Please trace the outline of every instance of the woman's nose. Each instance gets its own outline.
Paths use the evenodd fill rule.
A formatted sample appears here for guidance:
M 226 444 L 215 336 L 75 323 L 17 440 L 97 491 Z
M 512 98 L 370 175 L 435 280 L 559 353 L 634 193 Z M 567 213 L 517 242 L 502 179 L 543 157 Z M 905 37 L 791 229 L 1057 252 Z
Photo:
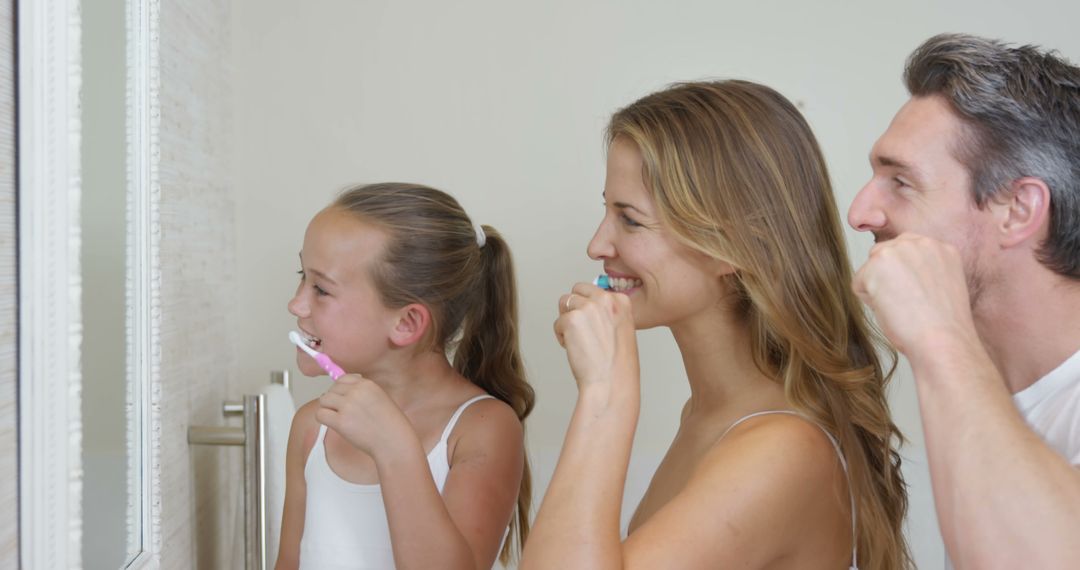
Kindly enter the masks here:
M 602 260 L 614 257 L 615 253 L 615 249 L 610 236 L 609 224 L 606 218 L 601 223 L 594 234 L 587 247 L 587 255 L 594 260 Z

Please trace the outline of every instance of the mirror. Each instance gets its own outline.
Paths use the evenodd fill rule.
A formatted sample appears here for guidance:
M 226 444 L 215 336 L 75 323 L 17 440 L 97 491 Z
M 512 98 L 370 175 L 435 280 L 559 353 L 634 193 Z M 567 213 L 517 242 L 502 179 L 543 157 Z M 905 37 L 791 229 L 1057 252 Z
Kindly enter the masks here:
M 81 158 L 82 180 L 81 214 L 82 240 L 81 262 L 83 330 L 81 352 L 83 441 L 82 554 L 84 568 L 125 568 L 142 549 L 138 529 L 141 482 L 139 433 L 141 425 L 131 357 L 130 303 L 134 300 L 129 271 L 131 217 L 127 214 L 129 185 L 126 97 L 127 83 L 125 0 L 96 0 L 82 5 L 82 29 Z

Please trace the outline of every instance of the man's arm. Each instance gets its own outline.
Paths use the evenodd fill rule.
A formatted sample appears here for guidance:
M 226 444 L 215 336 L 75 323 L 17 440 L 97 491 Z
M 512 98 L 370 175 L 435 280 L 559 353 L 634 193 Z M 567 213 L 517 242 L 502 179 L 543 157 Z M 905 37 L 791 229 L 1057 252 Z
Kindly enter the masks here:
M 969 346 L 953 337 L 937 339 L 936 349 L 908 353 L 916 379 L 937 514 L 946 547 L 956 568 L 1080 568 L 1080 472 L 1048 446 L 1026 424 L 1015 407 L 1003 381 L 981 346 Z
M 907 234 L 876 245 L 855 279 L 852 289 L 871 307 L 887 337 L 911 362 L 918 390 L 936 508 L 946 547 L 957 568 L 1080 568 L 1080 473 L 1032 432 L 1019 415 L 999 373 L 983 347 L 974 325 L 961 258 L 956 248 L 922 236 Z

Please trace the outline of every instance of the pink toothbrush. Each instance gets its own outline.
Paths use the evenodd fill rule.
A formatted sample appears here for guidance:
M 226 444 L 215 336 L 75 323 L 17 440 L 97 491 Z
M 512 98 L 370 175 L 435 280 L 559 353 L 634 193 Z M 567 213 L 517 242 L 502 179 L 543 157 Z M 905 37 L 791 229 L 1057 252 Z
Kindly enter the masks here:
M 327 372 L 332 379 L 336 380 L 345 374 L 345 371 L 332 361 L 330 357 L 309 347 L 299 332 L 295 331 L 290 331 L 288 336 L 291 341 L 313 358 L 320 367 Z

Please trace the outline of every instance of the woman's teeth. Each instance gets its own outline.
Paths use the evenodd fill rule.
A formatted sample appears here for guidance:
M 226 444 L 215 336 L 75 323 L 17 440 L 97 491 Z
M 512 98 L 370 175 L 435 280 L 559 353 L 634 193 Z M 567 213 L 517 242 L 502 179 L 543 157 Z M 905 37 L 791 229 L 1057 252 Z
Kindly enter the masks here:
M 610 278 L 609 281 L 612 292 L 613 291 L 619 292 L 624 291 L 642 286 L 642 282 L 640 279 L 632 278 Z

